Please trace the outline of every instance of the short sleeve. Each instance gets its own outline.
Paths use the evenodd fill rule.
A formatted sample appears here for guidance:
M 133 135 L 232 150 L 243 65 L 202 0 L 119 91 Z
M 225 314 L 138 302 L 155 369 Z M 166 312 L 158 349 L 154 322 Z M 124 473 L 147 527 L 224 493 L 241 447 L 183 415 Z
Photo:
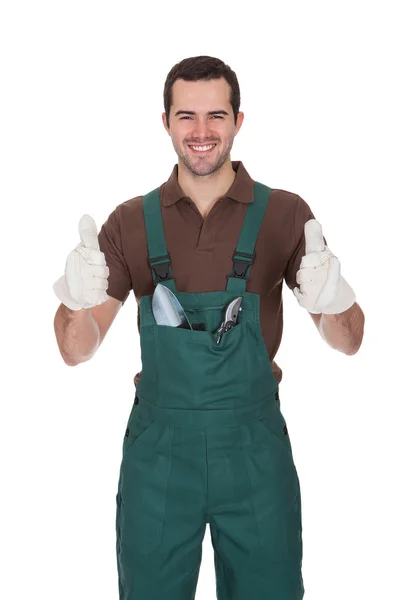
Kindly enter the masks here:
M 294 212 L 292 235 L 293 239 L 293 251 L 287 264 L 284 274 L 284 278 L 287 285 L 291 290 L 298 286 L 296 279 L 296 274 L 300 267 L 301 260 L 305 253 L 305 245 L 304 226 L 307 221 L 316 218 L 309 206 L 299 195 Z M 324 237 L 325 243 L 326 245 L 327 243 Z
M 98 236 L 100 250 L 104 253 L 107 266 L 109 267 L 108 287 L 107 292 L 108 295 L 119 300 L 124 304 L 132 287 L 131 279 L 128 267 L 124 258 L 122 246 L 118 206 L 103 224 Z

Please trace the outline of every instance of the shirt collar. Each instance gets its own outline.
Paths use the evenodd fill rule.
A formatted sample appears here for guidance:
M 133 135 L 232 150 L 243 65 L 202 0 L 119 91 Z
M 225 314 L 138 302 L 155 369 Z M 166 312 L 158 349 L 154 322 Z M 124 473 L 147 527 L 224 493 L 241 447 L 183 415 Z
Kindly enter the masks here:
M 226 193 L 225 196 L 237 201 L 248 204 L 254 201 L 253 191 L 254 181 L 250 176 L 241 161 L 232 161 L 232 167 L 236 174 L 235 178 L 231 186 Z M 160 186 L 161 205 L 165 206 L 170 206 L 181 199 L 186 197 L 178 182 L 178 165 L 176 163 L 168 180 Z

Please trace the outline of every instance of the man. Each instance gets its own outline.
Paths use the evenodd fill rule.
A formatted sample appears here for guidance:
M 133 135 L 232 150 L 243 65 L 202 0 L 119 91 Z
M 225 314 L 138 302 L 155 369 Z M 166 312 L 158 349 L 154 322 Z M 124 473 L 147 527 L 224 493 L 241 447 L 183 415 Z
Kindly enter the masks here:
M 64 276 L 53 286 L 62 303 L 55 316 L 56 337 L 63 360 L 71 367 L 92 358 L 132 288 L 140 304 L 138 314 L 143 370 L 135 377 L 136 393 L 124 439 L 117 499 L 117 552 L 120 600 L 189 600 L 194 598 L 201 559 L 201 546 L 206 526 L 209 522 L 215 556 L 218 600 L 300 600 L 304 594 L 302 575 L 302 534 L 300 488 L 285 420 L 280 410 L 279 385 L 283 374 L 274 360 L 282 335 L 282 286 L 284 278 L 301 306 L 307 309 L 325 341 L 348 356 L 357 352 L 363 337 L 364 315 L 355 300 L 354 292 L 340 273 L 340 262 L 325 245 L 321 227 L 302 197 L 253 181 L 240 161 L 231 162 L 230 154 L 234 139 L 243 122 L 239 87 L 235 73 L 219 59 L 203 56 L 183 60 L 170 71 L 165 82 L 163 123 L 179 158 L 168 181 L 149 193 L 119 204 L 104 223 L 98 237 L 94 221 L 86 214 L 79 223 L 81 242 L 68 257 Z M 193 330 L 157 325 L 152 309 L 152 294 L 159 283 L 170 289 L 181 302 Z M 221 327 L 227 305 L 239 297 L 241 304 L 235 327 Z

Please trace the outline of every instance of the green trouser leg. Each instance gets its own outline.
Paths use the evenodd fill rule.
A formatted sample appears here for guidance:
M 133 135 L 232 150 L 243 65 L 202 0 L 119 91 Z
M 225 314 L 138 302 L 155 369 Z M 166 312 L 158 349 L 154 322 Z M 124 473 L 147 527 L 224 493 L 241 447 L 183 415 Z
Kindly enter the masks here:
M 129 420 L 132 441 L 126 448 L 121 467 L 118 496 L 119 508 L 117 523 L 118 536 L 117 551 L 120 582 L 120 600 L 192 600 L 195 596 L 201 560 L 205 527 L 208 522 L 215 554 L 216 588 L 218 600 L 301 600 L 304 591 L 301 573 L 301 533 L 300 490 L 288 436 L 283 431 L 283 419 L 278 406 L 266 410 L 267 402 L 252 416 L 248 415 L 243 419 L 233 411 L 225 411 L 214 425 L 211 412 L 199 411 L 195 417 L 204 417 L 204 423 L 197 426 L 191 425 L 191 411 L 159 410 L 155 419 L 147 402 L 140 400 Z M 184 425 L 184 416 L 189 424 Z
M 204 432 L 200 430 L 194 432 L 187 428 L 171 426 L 160 422 L 153 422 L 124 457 L 121 469 L 119 492 L 124 500 L 119 517 L 119 550 L 117 554 L 121 587 L 120 600 L 190 600 L 194 598 L 201 560 L 203 538 L 205 531 L 205 492 Z

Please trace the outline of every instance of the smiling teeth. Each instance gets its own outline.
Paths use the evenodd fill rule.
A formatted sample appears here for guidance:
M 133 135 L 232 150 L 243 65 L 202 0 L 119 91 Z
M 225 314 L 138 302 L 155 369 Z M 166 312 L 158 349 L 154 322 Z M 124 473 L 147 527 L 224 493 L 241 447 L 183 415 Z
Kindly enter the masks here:
M 214 144 L 210 144 L 212 145 L 204 146 L 190 146 L 194 149 L 198 151 L 205 151 L 210 149 L 216 145 Z

